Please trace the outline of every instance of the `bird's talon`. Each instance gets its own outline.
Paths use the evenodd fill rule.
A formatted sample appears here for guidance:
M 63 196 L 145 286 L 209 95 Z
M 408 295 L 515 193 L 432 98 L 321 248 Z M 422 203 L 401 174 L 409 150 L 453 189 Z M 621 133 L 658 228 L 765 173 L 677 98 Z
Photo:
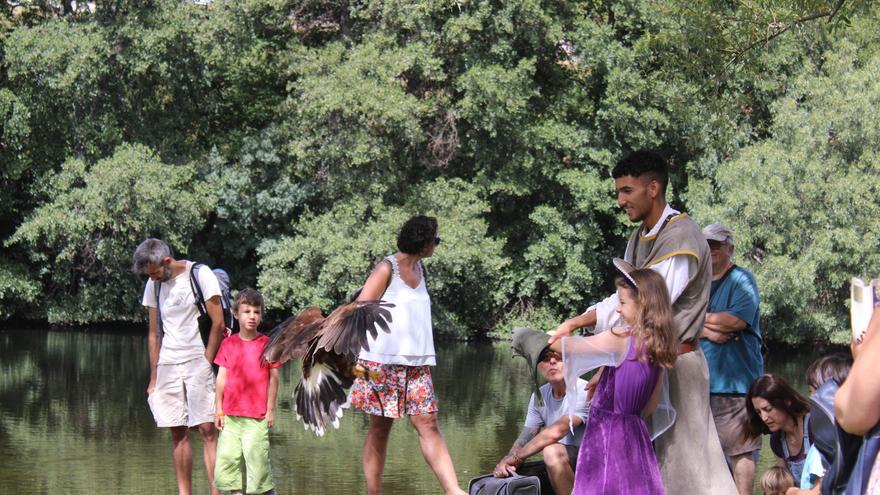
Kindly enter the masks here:
M 367 370 L 362 365 L 358 364 L 351 369 L 353 373 L 356 377 L 360 378 L 364 378 L 366 375 Z

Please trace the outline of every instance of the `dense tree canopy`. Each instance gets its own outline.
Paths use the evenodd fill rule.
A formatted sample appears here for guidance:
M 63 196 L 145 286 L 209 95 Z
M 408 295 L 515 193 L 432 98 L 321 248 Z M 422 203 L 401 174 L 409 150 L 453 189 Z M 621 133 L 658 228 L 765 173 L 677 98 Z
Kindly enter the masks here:
M 254 285 L 265 293 L 269 307 L 288 314 L 312 303 L 328 310 L 360 285 L 379 258 L 393 251 L 396 229 L 411 214 L 438 216 L 443 244 L 427 263 L 439 333 L 467 337 L 506 333 L 514 322 L 549 328 L 609 291 L 609 258 L 620 251 L 631 225 L 616 207 L 609 169 L 627 151 L 645 147 L 660 150 L 674 167 L 669 200 L 702 222 L 729 222 L 737 235 L 737 261 L 758 274 L 768 337 L 792 341 L 845 339 L 848 278 L 877 275 L 877 125 L 871 119 L 880 97 L 876 7 L 864 3 L 814 0 L 791 2 L 468 0 L 357 1 L 217 0 L 206 6 L 182 2 L 99 2 L 94 10 L 67 2 L 26 2 L 0 6 L 0 186 L 0 317 L 45 318 L 56 323 L 137 320 L 142 280 L 129 272 L 130 254 L 144 236 L 164 237 L 184 256 L 227 268 L 236 288 Z

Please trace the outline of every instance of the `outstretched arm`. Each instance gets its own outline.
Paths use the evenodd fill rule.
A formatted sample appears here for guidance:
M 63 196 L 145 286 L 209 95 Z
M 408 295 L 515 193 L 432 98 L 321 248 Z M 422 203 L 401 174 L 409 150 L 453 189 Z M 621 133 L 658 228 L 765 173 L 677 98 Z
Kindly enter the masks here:
M 513 454 L 519 449 L 525 445 L 539 433 L 540 429 L 539 427 L 525 427 L 508 452 L 496 466 L 493 473 L 497 477 L 505 477 L 509 476 L 508 467 L 513 460 Z
M 506 477 L 511 469 L 515 471 L 522 463 L 527 458 L 540 452 L 546 447 L 559 441 L 570 432 L 569 415 L 564 415 L 551 425 L 545 428 L 523 445 L 518 448 L 516 442 L 509 453 L 496 467 L 496 477 Z M 578 427 L 584 424 L 580 416 L 573 416 L 571 422 L 573 427 Z
M 566 352 L 571 354 L 584 353 L 594 353 L 599 350 L 607 352 L 626 352 L 626 346 L 629 335 L 617 329 L 612 330 L 584 337 L 574 337 L 566 341 Z M 551 339 L 549 346 L 551 350 L 561 353 L 563 352 L 562 339 Z
M 570 336 L 574 330 L 584 327 L 595 326 L 597 321 L 596 311 L 588 311 L 580 315 L 570 318 L 563 322 L 553 331 L 549 341 L 550 344 L 558 343 L 562 337 Z

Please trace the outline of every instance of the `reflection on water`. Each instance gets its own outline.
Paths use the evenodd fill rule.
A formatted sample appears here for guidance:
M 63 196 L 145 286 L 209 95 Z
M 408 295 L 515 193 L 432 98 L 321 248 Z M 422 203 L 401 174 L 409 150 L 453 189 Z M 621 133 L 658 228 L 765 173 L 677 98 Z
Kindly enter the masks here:
M 175 493 L 176 485 L 170 455 L 170 437 L 167 431 L 156 429 L 145 400 L 148 375 L 146 337 L 103 333 L 0 330 L 0 459 L 0 483 L 3 493 L 31 494 L 54 493 L 82 494 L 103 493 L 146 494 Z M 432 370 L 441 408 L 440 421 L 462 485 L 472 477 L 490 470 L 516 437 L 525 415 L 530 380 L 523 360 L 512 360 L 508 345 L 438 343 L 438 366 Z M 274 478 L 280 494 L 355 494 L 365 489 L 360 460 L 366 416 L 349 410 L 341 421 L 341 427 L 318 439 L 293 418 L 291 397 L 299 368 L 289 365 L 282 367 L 277 422 L 271 433 Z M 391 434 L 384 488 L 388 494 L 435 494 L 440 488 L 421 455 L 415 430 L 404 421 L 399 421 Z M 767 369 L 789 378 L 804 392 L 803 371 L 816 354 L 806 353 L 768 361 Z M 198 435 L 194 433 L 194 493 L 207 493 Z M 772 465 L 772 454 L 765 445 L 761 465 Z

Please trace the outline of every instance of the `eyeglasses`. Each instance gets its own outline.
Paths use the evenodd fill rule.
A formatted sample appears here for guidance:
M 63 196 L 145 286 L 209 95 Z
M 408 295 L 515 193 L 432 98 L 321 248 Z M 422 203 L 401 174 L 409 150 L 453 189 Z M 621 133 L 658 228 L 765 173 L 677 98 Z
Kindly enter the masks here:
M 435 246 L 440 244 L 441 242 L 441 237 L 437 236 L 435 236 L 434 239 Z

